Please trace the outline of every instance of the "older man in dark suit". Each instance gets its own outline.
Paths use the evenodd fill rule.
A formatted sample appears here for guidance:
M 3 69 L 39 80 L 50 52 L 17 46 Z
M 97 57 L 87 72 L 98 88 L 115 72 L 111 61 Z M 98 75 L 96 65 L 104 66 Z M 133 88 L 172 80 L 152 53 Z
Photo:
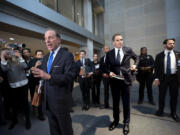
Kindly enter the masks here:
M 157 86 L 159 86 L 159 108 L 157 112 L 156 113 L 157 116 L 163 116 L 164 112 L 165 101 L 165 97 L 167 89 L 169 88 L 170 97 L 170 101 L 171 117 L 177 122 L 179 122 L 180 120 L 179 116 L 176 113 L 177 104 L 178 100 L 178 92 L 180 81 L 180 52 L 175 51 L 174 49 L 175 43 L 175 39 L 167 39 L 163 42 L 165 50 L 160 53 L 156 56 L 155 63 L 155 79 L 154 84 Z
M 106 56 L 105 66 L 106 68 L 105 69 L 106 73 L 108 73 L 110 77 L 110 84 L 112 92 L 113 102 L 113 114 L 114 120 L 109 127 L 109 130 L 113 130 L 114 129 L 118 126 L 119 120 L 119 112 L 120 114 L 119 108 L 120 94 L 120 92 L 122 96 L 123 108 L 124 122 L 123 120 L 124 125 L 123 128 L 123 132 L 124 134 L 128 134 L 129 132 L 130 112 L 130 86 L 132 82 L 133 78 L 132 75 L 132 71 L 135 71 L 138 63 L 138 59 L 137 55 L 133 52 L 131 48 L 124 46 L 123 45 L 123 38 L 121 34 L 115 34 L 112 39 L 113 40 L 113 44 L 115 48 L 108 52 Z M 130 61 L 131 57 L 135 61 L 134 66 L 133 64 L 130 68 Z
M 73 81 L 73 74 L 74 74 L 72 69 L 73 65 L 73 59 L 72 55 L 63 49 L 60 44 L 61 43 L 61 39 L 60 35 L 54 30 L 50 29 L 45 32 L 45 42 L 47 47 L 50 52 L 49 54 L 44 57 L 42 64 L 42 69 L 40 69 L 33 67 L 32 69 L 32 73 L 33 73 L 35 77 L 39 77 L 43 79 L 44 81 L 44 96 L 45 106 L 47 110 L 51 135 L 73 135 L 72 122 L 70 114 L 72 103 L 72 99 L 71 92 L 69 88 L 70 83 Z

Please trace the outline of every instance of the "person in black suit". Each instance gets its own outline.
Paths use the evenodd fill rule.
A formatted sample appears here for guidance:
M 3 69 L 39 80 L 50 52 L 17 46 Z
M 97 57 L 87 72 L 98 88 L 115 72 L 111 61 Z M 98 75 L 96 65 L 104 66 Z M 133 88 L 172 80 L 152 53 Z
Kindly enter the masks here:
M 80 86 L 81 91 L 82 93 L 82 97 L 83 103 L 82 110 L 89 110 L 90 106 L 90 90 L 91 78 L 93 74 L 94 70 L 94 68 L 93 64 L 89 58 L 85 58 L 86 56 L 86 52 L 85 50 L 81 50 L 80 53 L 80 60 L 77 61 L 76 64 L 77 71 L 78 75 L 78 79 Z
M 167 39 L 163 42 L 165 50 L 157 55 L 155 61 L 155 79 L 154 84 L 157 86 L 159 86 L 159 108 L 157 112 L 156 113 L 157 116 L 163 116 L 164 112 L 165 101 L 165 97 L 167 89 L 169 88 L 170 98 L 170 102 L 171 116 L 175 121 L 179 122 L 180 120 L 179 116 L 176 113 L 177 104 L 178 100 L 178 92 L 180 81 L 180 79 L 178 79 L 180 75 L 180 52 L 175 51 L 174 49 L 175 43 L 175 39 Z
M 114 34 L 112 40 L 113 40 L 113 44 L 115 48 L 108 52 L 106 56 L 106 60 L 105 62 L 106 66 L 105 70 L 108 75 L 109 73 L 110 79 L 110 85 L 112 93 L 113 103 L 113 115 L 114 121 L 110 124 L 109 129 L 110 131 L 114 129 L 118 126 L 119 120 L 119 112 L 120 114 L 119 108 L 120 94 L 121 92 L 122 98 L 123 108 L 124 122 L 123 120 L 124 125 L 123 128 L 123 132 L 124 134 L 128 134 L 129 132 L 130 112 L 130 87 L 134 78 L 132 75 L 133 71 L 136 71 L 136 67 L 138 63 L 138 59 L 137 55 L 133 52 L 131 48 L 124 46 L 123 45 L 123 38 L 121 34 Z M 134 66 L 133 64 L 130 68 L 130 61 L 131 57 L 135 61 Z
M 102 77 L 104 88 L 104 106 L 100 108 L 109 108 L 109 75 L 108 74 L 103 72 L 104 70 L 105 62 L 106 58 L 106 54 L 109 52 L 110 48 L 109 47 L 105 45 L 104 47 L 104 51 L 105 55 L 100 59 L 100 69 L 102 73 Z
M 92 101 L 96 108 L 97 107 L 100 105 L 100 92 L 101 78 L 100 61 L 99 63 L 98 59 L 98 55 L 95 53 L 93 56 L 93 63 L 95 71 L 94 72 L 93 77 L 92 92 Z
M 146 85 L 147 91 L 149 102 L 150 104 L 155 105 L 154 101 L 153 100 L 152 86 L 153 78 L 154 63 L 154 60 L 152 56 L 147 54 L 147 49 L 146 47 L 142 47 L 140 50 L 139 63 L 137 69 L 138 69 L 138 73 L 136 77 L 136 78 L 139 83 L 139 97 L 138 104 L 142 104 L 144 99 L 144 91 Z
M 50 29 L 45 32 L 45 41 L 47 48 L 50 52 L 50 53 L 46 55 L 43 59 L 43 61 L 40 69 L 33 67 L 31 68 L 32 72 L 34 75 L 34 77 L 38 77 L 43 79 L 44 81 L 44 107 L 46 107 L 47 111 L 51 135 L 73 135 L 72 122 L 70 114 L 71 109 L 72 105 L 72 97 L 71 92 L 69 88 L 69 86 L 72 82 L 74 77 L 74 74 L 72 69 L 73 65 L 73 58 L 70 53 L 66 51 L 62 48 L 60 44 L 61 42 L 61 38 L 59 34 L 54 30 Z

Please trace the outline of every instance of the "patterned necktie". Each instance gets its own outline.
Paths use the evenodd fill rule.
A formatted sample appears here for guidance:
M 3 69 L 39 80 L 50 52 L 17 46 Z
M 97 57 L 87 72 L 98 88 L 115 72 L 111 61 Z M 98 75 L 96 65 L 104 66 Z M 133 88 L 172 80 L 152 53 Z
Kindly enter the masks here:
M 167 64 L 166 71 L 167 75 L 170 75 L 171 73 L 171 65 L 170 52 L 168 52 L 167 59 Z
M 47 72 L 49 73 L 53 62 L 53 59 L 54 51 L 52 51 L 49 57 L 47 68 Z
M 117 64 L 120 64 L 120 50 L 118 50 L 117 56 L 116 60 Z

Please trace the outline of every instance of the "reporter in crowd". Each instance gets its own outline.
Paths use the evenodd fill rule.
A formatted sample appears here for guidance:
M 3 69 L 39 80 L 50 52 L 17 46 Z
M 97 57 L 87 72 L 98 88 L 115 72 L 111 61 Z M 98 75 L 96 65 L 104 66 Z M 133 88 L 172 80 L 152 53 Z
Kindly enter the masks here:
M 13 129 L 17 123 L 18 121 L 17 115 L 18 113 L 18 108 L 22 105 L 25 115 L 26 123 L 25 125 L 26 129 L 30 129 L 31 127 L 30 115 L 28 99 L 28 80 L 25 73 L 25 69 L 27 68 L 27 64 L 26 64 L 24 59 L 23 59 L 21 54 L 19 50 L 18 49 L 10 50 L 5 49 L 5 50 L 2 51 L 1 56 L 1 67 L 3 71 L 7 74 L 8 83 L 9 83 L 11 89 L 12 101 L 12 109 L 13 113 L 12 118 L 12 122 L 9 127 L 9 129 Z

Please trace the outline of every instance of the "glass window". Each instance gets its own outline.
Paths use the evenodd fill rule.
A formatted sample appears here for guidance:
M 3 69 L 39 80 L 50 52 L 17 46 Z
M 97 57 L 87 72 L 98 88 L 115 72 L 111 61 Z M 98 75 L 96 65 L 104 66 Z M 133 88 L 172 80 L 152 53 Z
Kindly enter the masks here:
M 73 22 L 74 20 L 74 0 L 58 0 L 58 12 L 62 14 L 64 16 L 72 20 Z
M 84 23 L 83 18 L 83 0 L 75 0 L 75 22 L 81 26 L 84 26 L 84 24 L 83 21 Z
M 41 2 L 50 8 L 56 11 L 57 11 L 57 0 L 40 0 L 40 2 Z

